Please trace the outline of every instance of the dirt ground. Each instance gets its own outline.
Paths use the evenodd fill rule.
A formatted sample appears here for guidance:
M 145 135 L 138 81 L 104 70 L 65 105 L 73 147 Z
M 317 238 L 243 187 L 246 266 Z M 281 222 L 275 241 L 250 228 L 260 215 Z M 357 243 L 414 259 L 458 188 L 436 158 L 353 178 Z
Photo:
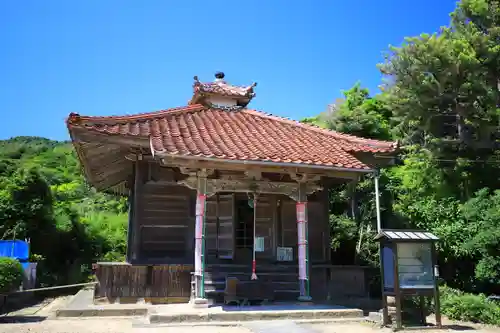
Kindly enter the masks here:
M 250 333 L 255 332 L 245 327 L 224 327 L 210 326 L 182 327 L 148 326 L 137 325 L 138 319 L 106 318 L 100 318 L 98 319 L 50 319 L 38 321 L 21 323 L 0 323 L 0 332 L 5 333 L 161 333 Z M 296 332 L 327 333 L 388 333 L 393 331 L 387 328 L 381 329 L 368 324 L 346 324 L 331 323 L 327 324 L 302 324 Z M 433 332 L 455 332 L 468 331 L 480 333 L 499 333 L 500 329 L 478 329 L 465 325 L 454 326 L 450 324 L 443 330 L 410 330 L 415 333 L 424 332 L 430 333 Z
M 49 303 L 44 302 L 9 313 L 0 316 L 0 333 L 161 333 L 283 333 L 388 333 L 393 331 L 387 328 L 381 329 L 372 324 L 364 323 L 343 323 L 301 324 L 297 326 L 288 321 L 276 322 L 262 326 L 262 322 L 253 322 L 259 324 L 252 326 L 252 322 L 243 322 L 242 326 L 234 327 L 206 326 L 197 326 L 193 327 L 185 326 L 172 327 L 149 325 L 144 325 L 144 318 L 72 318 L 55 318 L 54 314 L 56 310 L 66 304 L 70 297 L 60 297 Z M 453 332 L 469 331 L 479 333 L 500 333 L 500 328 L 486 328 L 471 324 L 453 323 L 444 319 L 443 323 L 445 326 L 445 330 L 428 329 L 416 330 L 412 328 L 411 332 L 419 333 L 444 332 L 442 331 Z M 429 317 L 429 323 L 433 318 Z

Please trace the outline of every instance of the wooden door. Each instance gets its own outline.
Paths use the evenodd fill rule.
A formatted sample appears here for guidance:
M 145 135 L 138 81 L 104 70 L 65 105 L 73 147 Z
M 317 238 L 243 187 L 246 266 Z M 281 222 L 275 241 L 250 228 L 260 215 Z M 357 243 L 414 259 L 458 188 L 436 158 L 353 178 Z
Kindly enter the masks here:
M 234 255 L 234 243 L 235 231 L 234 227 L 235 213 L 235 207 L 234 194 L 217 194 L 207 199 L 206 216 L 206 228 L 205 233 L 207 256 L 225 259 L 232 259 Z
M 280 228 L 279 243 L 281 247 L 289 248 L 293 249 L 293 261 L 296 262 L 298 253 L 297 250 L 297 235 L 296 208 L 296 202 L 288 198 L 282 198 L 280 204 Z

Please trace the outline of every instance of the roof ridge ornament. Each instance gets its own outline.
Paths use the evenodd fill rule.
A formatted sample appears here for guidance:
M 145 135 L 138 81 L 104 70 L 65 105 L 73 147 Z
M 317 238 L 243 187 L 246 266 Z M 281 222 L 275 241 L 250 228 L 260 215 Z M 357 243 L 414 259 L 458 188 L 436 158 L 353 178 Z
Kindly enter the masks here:
M 201 82 L 197 76 L 194 76 L 193 92 L 193 96 L 188 104 L 201 104 L 207 107 L 210 107 L 222 109 L 235 110 L 245 108 L 254 97 L 255 97 L 254 88 L 257 84 L 255 82 L 248 86 L 237 86 L 228 83 L 224 80 L 225 76 L 224 72 L 219 71 L 215 73 L 215 81 L 209 82 Z

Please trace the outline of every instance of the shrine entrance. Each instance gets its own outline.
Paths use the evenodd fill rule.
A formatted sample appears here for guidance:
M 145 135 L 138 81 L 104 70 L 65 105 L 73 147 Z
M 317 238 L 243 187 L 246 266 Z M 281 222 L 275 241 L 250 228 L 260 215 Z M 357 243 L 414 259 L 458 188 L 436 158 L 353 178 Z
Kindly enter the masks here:
M 237 250 L 245 249 L 244 253 L 245 252 L 252 251 L 254 242 L 254 211 L 253 204 L 250 200 L 242 198 L 238 198 L 236 201 L 236 243 L 235 245 Z

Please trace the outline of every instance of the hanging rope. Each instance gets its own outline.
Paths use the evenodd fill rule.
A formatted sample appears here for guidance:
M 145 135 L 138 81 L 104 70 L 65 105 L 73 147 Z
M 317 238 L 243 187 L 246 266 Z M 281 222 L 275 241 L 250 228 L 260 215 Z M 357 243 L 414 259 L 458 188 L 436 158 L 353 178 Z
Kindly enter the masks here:
M 253 224 L 253 250 L 252 267 L 252 271 L 251 280 L 257 280 L 258 278 L 256 274 L 256 250 L 255 246 L 256 242 L 256 226 L 257 206 L 257 195 L 255 192 L 253 195 L 253 209 L 254 213 Z

